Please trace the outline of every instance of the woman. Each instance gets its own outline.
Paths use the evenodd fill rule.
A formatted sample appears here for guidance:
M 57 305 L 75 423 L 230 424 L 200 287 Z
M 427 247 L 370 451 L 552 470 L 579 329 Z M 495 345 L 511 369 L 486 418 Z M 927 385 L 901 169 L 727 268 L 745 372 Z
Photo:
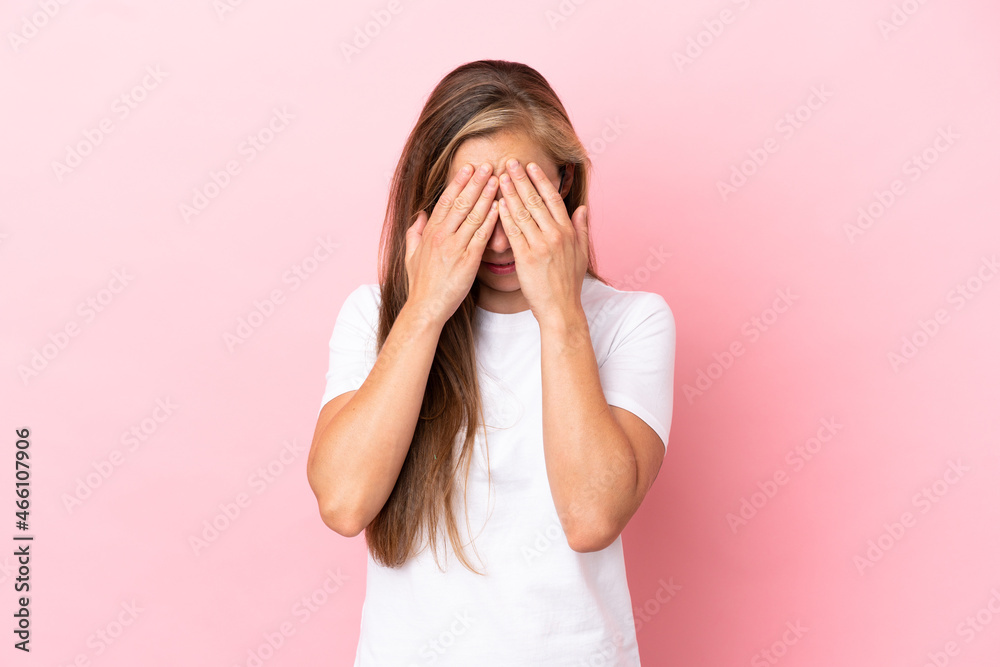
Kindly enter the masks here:
M 656 477 L 664 455 L 672 413 L 675 333 L 673 315 L 661 295 L 613 289 L 595 271 L 589 242 L 587 196 L 590 161 L 557 96 L 539 72 L 519 63 L 486 60 L 464 64 L 447 75 L 432 92 L 407 142 L 393 178 L 380 249 L 380 284 L 362 285 L 349 294 L 338 315 L 330 343 L 330 368 L 308 462 L 308 477 L 325 524 L 344 537 L 364 532 L 369 552 L 366 593 L 355 665 L 639 665 L 620 535 Z

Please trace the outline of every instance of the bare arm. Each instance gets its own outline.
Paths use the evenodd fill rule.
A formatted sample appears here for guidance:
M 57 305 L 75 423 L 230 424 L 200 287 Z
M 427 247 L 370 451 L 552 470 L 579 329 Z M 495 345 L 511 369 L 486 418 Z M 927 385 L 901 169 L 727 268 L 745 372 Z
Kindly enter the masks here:
M 359 534 L 380 511 L 393 489 L 411 443 L 442 325 L 417 313 L 409 302 L 401 310 L 369 375 L 358 390 L 339 395 L 324 406 L 319 416 L 307 464 L 309 484 L 317 498 L 324 523 L 340 534 L 350 537 Z
M 608 404 L 603 393 L 586 317 L 581 310 L 574 314 L 544 322 L 541 328 L 541 362 L 543 409 L 543 438 L 547 471 L 554 502 L 571 548 L 581 553 L 605 548 L 617 538 L 637 510 L 656 477 L 664 456 L 664 444 L 654 430 L 629 411 Z
M 439 199 L 430 217 L 422 210 L 407 233 L 406 265 L 409 283 L 408 298 L 397 317 L 368 376 L 356 391 L 343 393 L 328 402 L 320 411 L 307 463 L 307 475 L 325 524 L 343 536 L 354 537 L 367 527 L 384 506 L 394 488 L 411 444 L 442 328 L 470 290 L 497 217 L 497 207 L 492 204 L 497 185 L 488 164 L 479 171 L 459 171 Z
M 527 169 L 511 159 L 500 182 L 505 202 L 500 211 L 502 224 L 514 251 L 520 288 L 540 325 L 543 420 L 543 443 L 547 475 L 553 499 L 570 547 L 579 553 L 604 549 L 616 539 L 640 505 L 657 474 L 663 458 L 665 444 L 650 426 L 629 411 L 607 404 L 581 298 L 582 284 L 589 259 L 589 210 L 585 205 L 577 206 L 571 219 L 560 193 L 537 164 L 529 163 Z

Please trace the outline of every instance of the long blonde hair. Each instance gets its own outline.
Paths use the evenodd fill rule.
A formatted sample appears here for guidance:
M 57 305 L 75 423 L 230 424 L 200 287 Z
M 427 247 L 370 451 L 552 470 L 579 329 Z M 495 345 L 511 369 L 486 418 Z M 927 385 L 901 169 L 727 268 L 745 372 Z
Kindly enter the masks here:
M 524 64 L 497 60 L 482 60 L 461 65 L 445 76 L 433 90 L 407 140 L 393 176 L 379 248 L 379 277 L 381 297 L 377 344 L 380 351 L 409 293 L 405 261 L 405 234 L 421 209 L 430 213 L 447 184 L 446 179 L 458 147 L 468 138 L 492 136 L 503 131 L 524 132 L 558 166 L 574 165 L 571 186 L 564 199 L 569 215 L 587 201 L 590 160 L 557 95 L 539 72 Z M 482 405 L 476 369 L 473 323 L 479 284 L 474 282 L 471 291 L 442 329 L 410 447 L 394 487 L 383 507 L 366 529 L 366 542 L 373 559 L 385 566 L 399 567 L 415 554 L 420 529 L 426 529 L 437 562 L 436 536 L 443 521 L 456 556 L 467 569 L 482 575 L 468 562 L 461 544 L 452 504 L 456 491 L 454 444 L 461 428 L 467 429 L 458 459 L 467 480 L 477 430 L 482 422 Z M 588 275 L 607 283 L 595 270 L 592 248 L 588 250 Z

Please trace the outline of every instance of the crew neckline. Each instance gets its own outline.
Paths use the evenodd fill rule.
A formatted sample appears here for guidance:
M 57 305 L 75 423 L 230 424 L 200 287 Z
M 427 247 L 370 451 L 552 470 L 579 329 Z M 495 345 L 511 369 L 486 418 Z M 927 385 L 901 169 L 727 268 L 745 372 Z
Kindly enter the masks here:
M 477 305 L 476 308 L 476 315 L 477 321 L 483 328 L 491 330 L 514 330 L 529 329 L 533 327 L 537 328 L 537 321 L 533 313 L 530 308 L 514 313 L 500 313 L 486 310 Z
M 514 313 L 499 313 L 486 310 L 476 305 L 476 320 L 483 328 L 491 330 L 517 330 L 538 328 L 538 322 L 530 308 Z M 583 293 L 588 291 L 589 283 L 594 279 L 588 274 L 584 274 Z

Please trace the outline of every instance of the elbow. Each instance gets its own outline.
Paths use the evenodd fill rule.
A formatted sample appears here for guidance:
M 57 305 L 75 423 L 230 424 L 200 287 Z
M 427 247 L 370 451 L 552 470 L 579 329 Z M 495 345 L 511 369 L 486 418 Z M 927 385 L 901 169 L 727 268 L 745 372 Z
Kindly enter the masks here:
M 326 526 L 335 532 L 346 537 L 354 537 L 361 533 L 367 525 L 369 521 L 364 521 L 361 513 L 344 498 L 342 493 L 334 493 L 328 483 L 319 481 L 316 476 L 312 460 L 307 462 L 307 480 L 316 498 L 321 519 Z
M 345 537 L 354 537 L 360 534 L 369 523 L 361 519 L 359 513 L 347 511 L 341 508 L 320 503 L 320 515 L 323 522 L 326 526 L 335 532 Z
M 569 547 L 574 551 L 580 553 L 589 553 L 603 550 L 615 542 L 622 531 L 608 522 L 591 521 L 580 523 L 571 530 L 565 532 Z
M 321 519 L 326 526 L 335 532 L 346 537 L 355 537 L 363 531 L 369 522 L 364 520 L 362 513 L 341 498 L 332 495 L 328 493 L 320 493 L 311 475 L 309 481 L 317 500 L 318 508 Z

